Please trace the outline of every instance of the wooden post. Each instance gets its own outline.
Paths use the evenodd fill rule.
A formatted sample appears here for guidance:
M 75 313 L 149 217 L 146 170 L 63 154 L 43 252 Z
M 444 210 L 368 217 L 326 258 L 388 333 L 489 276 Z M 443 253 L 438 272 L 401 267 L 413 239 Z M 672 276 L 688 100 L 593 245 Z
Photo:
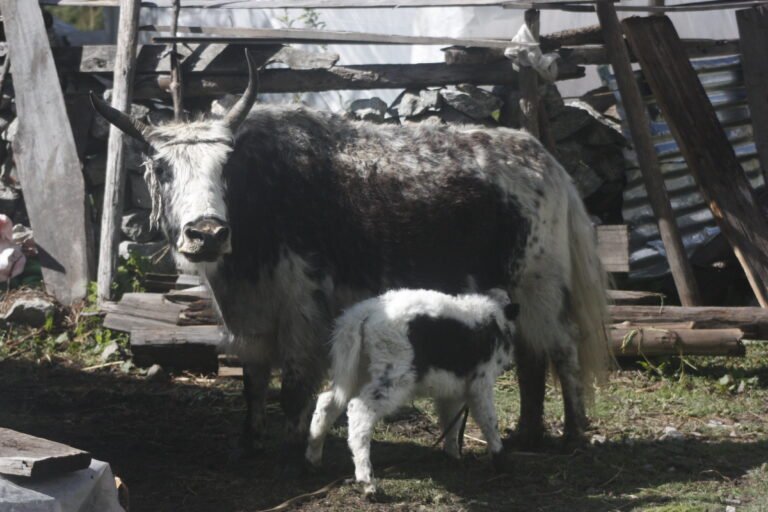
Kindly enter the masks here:
M 520 66 L 520 91 L 521 97 L 519 101 L 520 109 L 520 126 L 537 138 L 540 138 L 539 111 L 538 77 L 537 72 L 534 68 L 527 66 Z M 540 18 L 540 12 L 535 9 L 527 9 L 524 15 L 525 23 L 533 35 L 534 39 L 538 41 L 539 36 Z
M 125 179 L 124 168 L 124 134 L 114 126 L 110 126 L 107 161 L 105 176 L 104 203 L 102 217 L 97 289 L 99 302 L 108 301 L 111 297 L 111 288 L 116 268 L 118 243 L 123 205 Z M 112 107 L 127 113 L 130 108 L 133 85 L 140 4 L 142 0 L 120 0 L 120 12 L 112 94 Z
M 655 149 L 651 138 L 647 114 L 643 100 L 633 73 L 621 26 L 611 0 L 599 0 L 596 5 L 598 17 L 603 28 L 606 48 L 616 78 L 634 147 L 652 208 L 658 222 L 658 226 L 672 275 L 682 304 L 686 306 L 694 306 L 700 304 L 699 292 L 690 263 L 686 254 L 666 189 Z
M 89 243 L 91 226 L 86 207 L 85 185 L 58 77 L 39 5 L 34 1 L 0 0 L 6 36 L 14 63 L 12 72 L 19 125 L 18 132 L 13 142 L 14 155 L 24 193 L 25 202 L 38 247 L 46 289 L 66 306 L 86 296 L 93 247 Z
M 740 46 L 744 79 L 751 116 L 754 137 L 764 181 L 768 186 L 768 93 L 768 62 L 766 58 L 768 51 L 768 8 L 762 6 L 737 11 L 736 16 L 740 37 Z
M 183 120 L 184 115 L 183 98 L 183 85 L 182 72 L 180 62 L 180 56 L 177 50 L 177 42 L 174 41 L 171 46 L 170 54 L 171 72 L 170 92 L 171 92 L 174 109 L 174 118 L 177 122 Z M 173 15 L 171 27 L 171 33 L 174 38 L 177 34 L 178 20 L 180 12 L 180 0 L 174 0 L 173 9 Z
M 760 305 L 768 308 L 768 224 L 756 202 L 749 182 L 721 125 L 702 85 L 684 50 L 675 28 L 667 17 L 654 16 L 647 18 L 632 18 L 624 21 L 628 39 L 641 65 L 646 79 L 700 189 L 724 235 L 729 241 L 747 276 Z

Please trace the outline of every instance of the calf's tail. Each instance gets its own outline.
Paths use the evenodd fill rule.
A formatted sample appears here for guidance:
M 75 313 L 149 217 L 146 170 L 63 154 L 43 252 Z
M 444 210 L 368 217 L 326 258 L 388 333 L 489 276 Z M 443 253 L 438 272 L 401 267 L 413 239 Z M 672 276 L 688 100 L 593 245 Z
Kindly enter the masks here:
M 595 383 L 603 382 L 613 361 L 605 326 L 609 318 L 607 306 L 607 290 L 609 279 L 598 256 L 595 232 L 581 199 L 575 187 L 568 187 L 568 207 L 569 247 L 571 268 L 572 316 L 578 327 L 578 352 L 585 397 L 591 402 Z

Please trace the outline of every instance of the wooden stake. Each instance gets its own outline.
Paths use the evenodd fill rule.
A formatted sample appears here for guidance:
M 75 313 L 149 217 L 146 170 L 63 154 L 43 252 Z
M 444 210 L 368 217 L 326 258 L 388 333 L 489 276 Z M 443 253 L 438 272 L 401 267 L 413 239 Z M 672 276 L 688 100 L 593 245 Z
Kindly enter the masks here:
M 766 92 L 768 88 L 768 62 L 765 57 L 768 52 L 768 8 L 762 6 L 738 11 L 736 15 L 740 37 L 743 74 L 752 123 L 754 137 L 765 183 L 768 184 L 768 96 Z
M 753 290 L 761 306 L 768 307 L 768 224 L 755 199 L 751 186 L 719 121 L 715 111 L 694 69 L 686 56 L 679 38 L 671 21 L 665 16 L 655 16 L 647 18 L 633 18 L 623 21 L 629 41 L 640 63 L 647 81 L 693 175 L 719 226 L 746 272 Z
M 606 48 L 615 74 L 637 158 L 644 180 L 649 200 L 658 222 L 659 231 L 663 242 L 671 272 L 682 304 L 688 306 L 700 305 L 699 292 L 690 263 L 687 258 L 665 185 L 649 129 L 649 122 L 645 106 L 632 70 L 622 30 L 613 3 L 609 0 L 599 0 L 596 5 L 598 17 L 603 28 Z
M 115 126 L 110 126 L 107 161 L 105 176 L 104 203 L 103 208 L 97 284 L 98 299 L 100 303 L 109 300 L 111 296 L 111 288 L 116 268 L 121 217 L 123 212 L 123 202 L 125 181 L 124 166 L 125 153 L 124 142 L 125 135 Z M 133 87 L 139 15 L 141 0 L 120 0 L 120 14 L 118 28 L 118 38 L 114 72 L 112 96 L 112 107 L 124 112 L 129 112 Z
M 539 110 L 538 77 L 537 71 L 533 68 L 529 66 L 520 66 L 520 89 L 521 97 L 519 101 L 520 109 L 520 126 L 537 138 L 540 138 Z M 524 15 L 526 25 L 531 32 L 535 40 L 539 39 L 540 15 L 539 10 L 533 9 L 527 9 Z

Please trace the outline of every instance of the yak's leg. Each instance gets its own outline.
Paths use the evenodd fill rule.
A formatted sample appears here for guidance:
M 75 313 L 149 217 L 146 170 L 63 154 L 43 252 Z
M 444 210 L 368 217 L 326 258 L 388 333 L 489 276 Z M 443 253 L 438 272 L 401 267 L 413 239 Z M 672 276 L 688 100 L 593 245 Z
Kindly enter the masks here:
M 544 431 L 543 417 L 546 376 L 546 361 L 544 357 L 532 349 L 521 336 L 518 336 L 515 345 L 515 355 L 521 406 L 516 435 L 518 445 L 522 450 L 535 451 L 540 449 L 543 441 Z
M 494 404 L 493 387 L 493 382 L 488 379 L 477 379 L 470 386 L 468 403 L 470 412 L 473 418 L 480 428 L 484 438 L 488 444 L 488 449 L 491 455 L 494 468 L 497 472 L 502 472 L 506 470 L 501 437 L 498 428 L 498 420 Z
M 343 411 L 345 407 L 337 403 L 334 397 L 334 391 L 330 390 L 321 394 L 318 398 L 316 407 L 310 425 L 308 445 L 305 453 L 305 457 L 313 466 L 317 467 L 321 466 L 325 438 L 335 422 Z
M 261 449 L 266 426 L 265 415 L 265 406 L 271 371 L 270 363 L 251 363 L 245 362 L 243 369 L 243 391 L 246 404 L 246 416 L 243 424 L 242 435 L 240 439 L 240 453 L 236 456 L 250 455 L 256 450 Z
M 461 412 L 464 406 L 464 402 L 460 399 L 439 398 L 435 400 L 435 408 L 438 415 L 441 428 L 445 435 L 443 446 L 446 454 L 455 459 L 459 459 L 461 455 L 459 447 L 459 441 L 458 436 L 461 429 L 461 421 L 457 419 L 457 415 Z
M 301 474 L 308 431 L 309 419 L 313 404 L 313 398 L 322 380 L 323 372 L 313 365 L 309 369 L 307 365 L 299 366 L 291 361 L 283 365 L 280 401 L 286 420 L 283 449 L 285 462 L 284 469 L 285 475 L 291 477 Z

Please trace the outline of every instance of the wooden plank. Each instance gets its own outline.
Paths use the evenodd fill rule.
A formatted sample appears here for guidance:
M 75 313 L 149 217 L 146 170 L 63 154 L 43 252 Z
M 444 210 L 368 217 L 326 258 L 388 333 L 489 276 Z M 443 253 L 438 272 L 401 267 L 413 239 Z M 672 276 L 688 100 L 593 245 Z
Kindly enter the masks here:
M 682 304 L 690 306 L 700 304 L 700 296 L 691 265 L 686 254 L 664 182 L 655 148 L 650 134 L 648 114 L 632 69 L 622 31 L 613 3 L 609 0 L 600 0 L 597 4 L 597 14 L 604 31 L 605 43 L 621 96 L 627 122 L 652 209 L 657 219 L 659 230 L 666 253 L 671 272 Z
M 615 305 L 653 305 L 662 306 L 664 303 L 665 295 L 661 293 L 641 291 L 613 290 L 607 290 L 608 297 L 610 302 Z
M 609 331 L 614 356 L 618 357 L 655 356 L 670 356 L 678 355 L 689 356 L 696 355 L 719 356 L 743 356 L 746 352 L 743 344 L 744 332 L 739 328 L 723 329 L 673 329 L 650 327 L 628 328 L 619 328 L 611 327 Z
M 629 240 L 628 227 L 625 225 L 604 225 L 597 228 L 598 255 L 602 262 L 605 268 L 609 272 L 629 272 Z
M 91 454 L 59 443 L 0 427 L 0 474 L 36 478 L 42 478 L 54 476 L 87 468 L 91 462 Z
M 757 307 L 708 307 L 656 306 L 617 306 L 609 306 L 609 313 L 614 323 L 627 321 L 633 324 L 666 324 L 682 322 L 694 322 L 697 328 L 743 328 L 743 326 L 753 326 L 756 335 L 763 339 L 768 339 L 768 309 Z
M 218 369 L 218 348 L 222 342 L 224 334 L 219 326 L 189 326 L 185 327 L 146 329 L 136 329 L 131 331 L 131 350 L 135 364 L 144 367 L 159 364 L 164 367 L 197 371 L 208 373 L 215 373 Z
M 130 332 L 135 329 L 150 328 L 166 328 L 176 326 L 176 322 L 171 323 L 163 320 L 150 319 L 131 315 L 124 312 L 108 312 L 104 319 L 103 326 L 109 329 L 122 332 Z
M 752 188 L 718 119 L 715 111 L 690 61 L 686 58 L 674 27 L 668 17 L 654 16 L 646 19 L 634 18 L 623 21 L 629 41 L 641 64 L 645 77 L 693 175 L 723 234 L 730 243 L 746 274 L 761 306 L 768 308 L 768 224 L 756 202 Z
M 116 270 L 121 220 L 122 215 L 125 183 L 125 134 L 115 126 L 110 125 L 108 144 L 101 226 L 99 261 L 97 276 L 97 294 L 99 303 L 111 299 L 111 287 Z M 115 61 L 111 106 L 122 112 L 129 112 L 131 103 L 134 78 L 140 4 L 140 0 L 121 0 L 118 33 L 117 50 Z
M 0 0 L 6 36 L 13 56 L 16 107 L 19 119 L 18 133 L 13 142 L 14 156 L 24 193 L 25 202 L 39 250 L 45 288 L 66 306 L 86 296 L 92 261 L 91 228 L 86 208 L 85 185 L 69 120 L 39 6 L 34 2 L 18 2 L 14 0 Z
M 519 123 L 521 127 L 530 133 L 536 138 L 541 140 L 541 135 L 539 119 L 540 102 L 538 72 L 529 66 L 524 66 L 520 68 L 520 93 L 519 108 L 520 116 Z M 538 10 L 533 9 L 525 10 L 524 19 L 525 25 L 528 27 L 535 41 L 539 41 L 540 14 Z
M 198 286 L 202 284 L 202 280 L 200 276 L 188 274 L 182 274 L 177 277 L 175 288 L 178 289 L 183 289 Z
M 753 134 L 765 183 L 768 184 L 768 96 L 766 92 L 768 88 L 768 61 L 765 56 L 768 52 L 768 8 L 763 6 L 737 11 L 736 16 L 740 36 L 742 60 L 742 68 L 753 129 Z
M 388 89 L 423 88 L 432 86 L 453 85 L 467 83 L 477 85 L 518 85 L 518 74 L 509 66 L 487 65 L 468 65 L 448 66 L 442 62 L 429 64 L 336 66 L 326 70 L 305 70 L 267 69 L 259 73 L 259 89 L 261 93 L 276 92 L 314 92 L 334 90 Z M 199 96 L 215 96 L 227 93 L 241 93 L 247 85 L 247 76 L 212 76 L 203 78 L 189 76 L 185 86 L 185 93 L 188 97 Z M 156 98 L 167 94 L 170 79 L 166 76 L 137 81 L 133 96 L 138 99 Z M 584 67 L 562 65 L 559 69 L 558 80 L 584 77 Z
M 178 33 L 195 34 L 191 36 L 181 36 L 177 38 L 169 36 L 154 36 L 153 41 L 160 43 L 167 43 L 173 40 L 187 42 L 209 41 L 226 42 L 234 40 L 253 44 L 258 42 L 275 43 L 293 43 L 391 45 L 413 45 L 466 46 L 504 49 L 509 46 L 509 40 L 485 38 L 460 38 L 398 35 L 345 31 L 287 28 L 278 29 L 272 28 L 189 27 L 191 26 L 178 27 Z M 170 32 L 171 27 L 163 25 L 149 25 L 141 27 L 143 31 Z M 216 35 L 223 40 L 218 41 Z

